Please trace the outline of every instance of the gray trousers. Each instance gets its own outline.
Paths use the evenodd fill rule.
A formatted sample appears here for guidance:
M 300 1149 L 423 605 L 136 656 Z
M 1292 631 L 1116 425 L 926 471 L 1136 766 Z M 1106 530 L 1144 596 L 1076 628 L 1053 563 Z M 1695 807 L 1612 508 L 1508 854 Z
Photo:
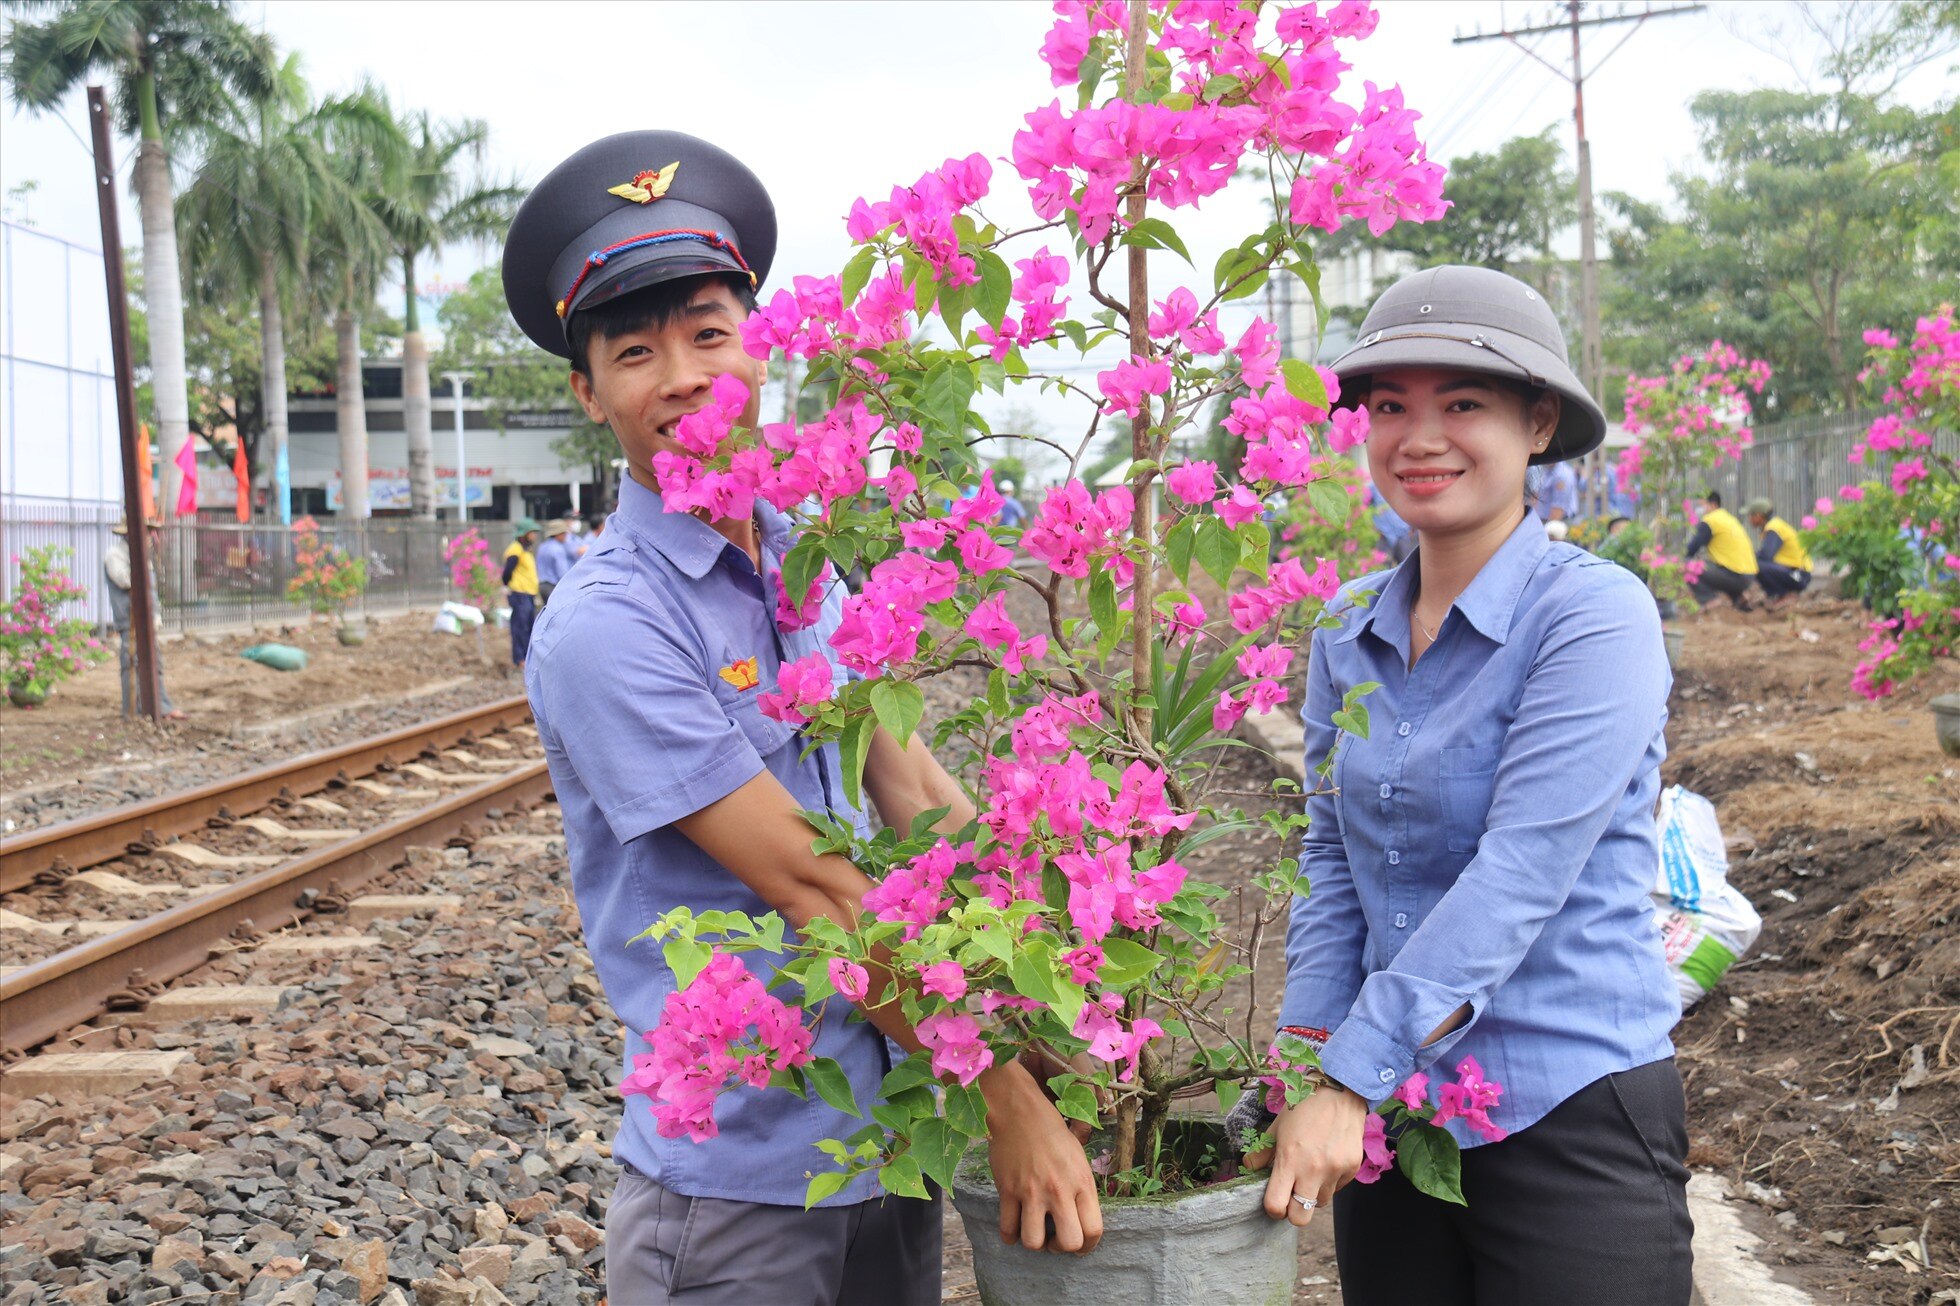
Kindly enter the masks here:
M 805 1209 L 675 1194 L 631 1167 L 623 1165 L 605 1217 L 608 1306 L 934 1306 L 941 1301 L 941 1244 L 943 1203 L 936 1191 L 931 1202 L 893 1196 L 849 1206 Z
M 1373 1184 L 1349 1184 L 1334 1200 L 1335 1238 L 1344 1302 L 1354 1306 L 1688 1306 L 1692 1293 L 1692 1224 L 1685 1198 L 1687 1137 L 1681 1081 L 1672 1058 L 1604 1077 L 1581 1090 L 1535 1123 L 1503 1140 L 1462 1151 L 1463 1207 L 1425 1196 L 1394 1169 Z
M 124 718 L 135 716 L 140 704 L 135 667 L 135 654 L 130 628 L 117 627 L 120 639 L 118 658 L 121 683 L 121 711 Z M 164 715 L 176 710 L 164 687 L 160 646 L 155 652 L 159 711 Z

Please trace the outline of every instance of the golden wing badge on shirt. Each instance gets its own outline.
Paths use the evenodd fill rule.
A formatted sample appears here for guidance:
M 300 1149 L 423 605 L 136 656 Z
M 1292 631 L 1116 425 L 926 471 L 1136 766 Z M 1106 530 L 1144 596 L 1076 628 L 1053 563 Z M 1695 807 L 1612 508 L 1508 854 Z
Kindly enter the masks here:
M 639 204 L 648 204 L 665 196 L 673 181 L 679 165 L 678 160 L 660 169 L 643 171 L 635 175 L 630 182 L 607 189 L 609 193 Z
M 739 691 L 746 691 L 755 688 L 759 683 L 756 658 L 752 656 L 734 662 L 720 669 L 719 676 Z

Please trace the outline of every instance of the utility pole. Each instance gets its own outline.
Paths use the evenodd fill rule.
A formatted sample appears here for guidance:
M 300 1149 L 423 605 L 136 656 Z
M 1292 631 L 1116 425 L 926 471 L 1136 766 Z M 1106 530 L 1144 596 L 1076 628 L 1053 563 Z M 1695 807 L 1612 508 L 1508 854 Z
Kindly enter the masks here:
M 123 470 L 124 514 L 131 565 L 131 632 L 140 710 L 154 723 L 160 720 L 150 548 L 137 443 L 139 436 L 135 402 L 128 310 L 107 103 L 103 88 L 91 85 L 87 91 L 91 124 Z
M 458 522 L 468 522 L 467 492 L 467 467 L 465 459 L 465 418 L 463 402 L 463 384 L 471 374 L 467 372 L 452 371 L 443 373 L 444 378 L 450 382 L 454 415 L 453 425 L 456 451 L 456 489 L 458 501 Z
M 1516 28 L 1454 36 L 1454 45 L 1504 38 L 1572 85 L 1576 136 L 1576 173 L 1581 241 L 1579 306 L 1581 321 L 1580 377 L 1597 401 L 1604 402 L 1603 357 L 1590 148 L 1586 127 L 1583 95 L 1585 71 L 1582 65 L 1582 28 L 1631 23 L 1635 31 L 1648 19 L 1678 16 L 1705 10 L 1705 4 L 1690 3 L 1632 13 L 1620 12 L 1583 18 L 1584 0 L 1565 0 L 1543 21 Z M 1570 32 L 1571 56 L 1569 70 L 1545 59 L 1520 38 L 1566 31 Z M 1631 29 L 1592 67 L 1595 73 L 1634 34 Z M 1564 11 L 1563 19 L 1557 17 L 1558 8 Z

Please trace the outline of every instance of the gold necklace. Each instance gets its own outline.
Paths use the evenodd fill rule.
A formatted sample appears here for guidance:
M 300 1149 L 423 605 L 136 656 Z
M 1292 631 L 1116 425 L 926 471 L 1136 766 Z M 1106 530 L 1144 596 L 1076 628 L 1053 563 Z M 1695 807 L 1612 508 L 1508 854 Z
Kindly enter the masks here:
M 1420 617 L 1412 605 L 1411 612 L 1412 618 L 1425 637 L 1427 641 L 1433 644 L 1437 637 L 1437 631 L 1430 630 Z

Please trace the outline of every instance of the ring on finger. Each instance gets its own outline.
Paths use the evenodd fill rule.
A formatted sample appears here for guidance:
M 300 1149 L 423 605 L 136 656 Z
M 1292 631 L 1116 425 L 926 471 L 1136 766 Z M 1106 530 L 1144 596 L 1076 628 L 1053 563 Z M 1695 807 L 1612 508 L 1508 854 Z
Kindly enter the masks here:
M 1316 1209 L 1320 1203 L 1314 1198 L 1297 1193 L 1293 1195 L 1293 1200 L 1306 1210 L 1311 1211 Z

